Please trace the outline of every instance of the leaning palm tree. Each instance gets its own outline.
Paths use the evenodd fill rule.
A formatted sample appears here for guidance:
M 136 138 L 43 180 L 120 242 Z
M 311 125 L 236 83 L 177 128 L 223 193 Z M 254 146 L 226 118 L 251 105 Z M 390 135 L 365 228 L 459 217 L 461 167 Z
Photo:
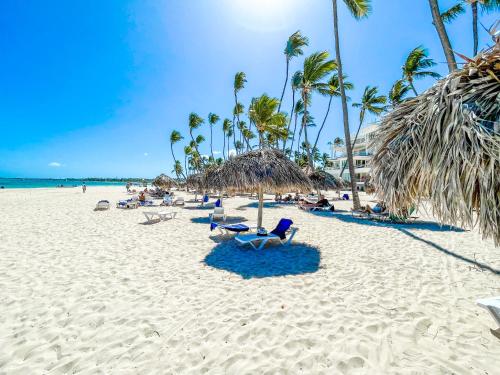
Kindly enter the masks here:
M 217 114 L 213 113 L 209 113 L 208 117 L 208 121 L 210 126 L 210 150 L 212 158 L 214 157 L 213 150 L 213 127 L 220 119 L 220 118 Z
M 259 148 L 262 148 L 265 143 L 264 136 L 266 132 L 271 134 L 278 131 L 279 128 L 286 130 L 286 116 L 282 113 L 277 111 L 279 104 L 279 100 L 276 98 L 270 98 L 267 94 L 263 94 L 254 101 L 252 111 L 250 112 L 250 116 L 255 125 L 258 132 L 259 142 Z
M 175 160 L 174 164 L 174 168 L 172 172 L 176 174 L 177 179 L 179 179 L 179 176 L 183 176 L 185 179 L 185 174 L 184 176 L 182 165 L 180 161 L 179 160 Z
M 235 75 L 233 85 L 233 89 L 235 102 L 235 106 L 233 112 L 233 137 L 234 137 L 233 141 L 236 142 L 235 125 L 237 124 L 234 118 L 235 116 L 239 124 L 240 121 L 240 117 L 239 115 L 243 113 L 243 107 L 238 101 L 238 97 L 237 95 L 240 90 L 244 88 L 244 84 L 247 82 L 246 78 L 246 74 L 243 72 L 237 72 Z
M 336 154 L 336 149 L 340 148 L 340 147 L 344 146 L 344 142 L 342 138 L 338 137 L 336 137 L 333 142 L 334 150 Z
M 282 103 L 288 80 L 289 70 L 289 65 L 292 58 L 298 56 L 303 55 L 302 47 L 307 46 L 309 42 L 307 37 L 301 35 L 300 31 L 297 31 L 291 35 L 288 39 L 284 52 L 286 60 L 286 74 L 285 81 L 280 99 L 280 102 L 278 106 L 278 112 L 280 112 Z
M 335 43 L 336 58 L 338 66 L 339 83 L 342 105 L 343 119 L 346 147 L 346 151 L 349 168 L 350 178 L 354 209 L 359 209 L 360 205 L 359 198 L 357 190 L 352 151 L 350 136 L 347 100 L 343 78 L 343 69 L 340 51 L 340 44 L 338 22 L 338 11 L 337 0 L 332 0 Z M 371 0 L 343 0 L 344 3 L 353 17 L 358 20 L 367 17 L 371 11 Z
M 191 139 L 195 142 L 194 145 L 195 150 L 199 153 L 198 146 L 194 138 L 193 134 L 193 130 L 197 129 L 204 121 L 201 117 L 196 114 L 197 113 L 192 112 L 189 116 L 189 130 Z
M 173 130 L 170 135 L 170 141 L 171 151 L 174 162 L 174 164 L 177 164 L 177 159 L 176 159 L 173 147 L 174 144 L 177 143 L 183 139 L 185 139 L 184 138 L 179 131 L 175 130 Z M 184 173 L 183 175 L 182 170 L 180 174 L 185 178 Z
M 233 145 L 237 144 L 236 143 L 236 130 L 238 126 L 241 121 L 239 120 L 240 118 L 239 116 L 244 113 L 244 107 L 242 103 L 237 102 L 234 107 L 233 110 L 233 120 L 232 124 L 233 134 Z
M 329 114 L 331 106 L 332 100 L 335 97 L 340 97 L 340 93 L 339 84 L 338 74 L 335 72 L 330 78 L 328 82 L 328 87 L 318 90 L 322 95 L 329 96 L 329 100 L 327 108 L 322 124 L 317 134 L 315 142 L 313 148 L 316 148 L 321 134 Z M 344 81 L 344 86 L 346 90 L 352 90 L 355 86 L 350 82 L 345 81 L 345 79 L 348 77 L 344 76 Z
M 297 127 L 297 123 L 298 117 L 299 115 L 303 115 L 304 107 L 303 101 L 300 98 L 295 105 L 293 112 L 294 114 L 294 128 L 292 134 L 292 140 L 290 148 L 291 149 L 293 150 L 293 144 L 294 144 Z
M 223 133 L 223 155 L 224 161 L 226 158 L 225 152 L 226 144 L 226 137 L 227 135 L 229 139 L 228 133 L 230 130 L 232 126 L 232 121 L 227 118 L 223 120 L 223 127 L 222 125 Z M 228 138 L 228 142 L 229 144 L 229 140 Z
M 457 69 L 457 66 L 453 50 L 442 18 L 440 9 L 439 7 L 438 0 L 429 0 L 430 7 L 434 25 L 438 34 L 445 56 L 447 61 L 449 72 L 451 72 Z
M 402 102 L 408 94 L 411 89 L 406 83 L 404 79 L 399 79 L 394 83 L 389 92 L 388 97 L 390 103 L 392 107 L 394 107 Z
M 308 112 L 307 110 L 312 94 L 328 87 L 327 83 L 321 81 L 338 66 L 334 60 L 328 60 L 330 54 L 326 51 L 314 53 L 304 60 L 302 79 L 300 85 L 302 100 L 304 103 L 304 115 L 302 121 L 302 127 L 306 144 L 306 148 L 310 170 L 314 170 L 314 162 L 312 158 L 307 131 L 307 118 Z
M 292 97 L 292 103 L 288 126 L 287 130 L 289 134 L 292 120 L 293 117 L 295 117 L 295 127 L 296 129 L 296 125 L 297 115 L 294 116 L 295 104 L 295 93 L 299 88 L 300 84 L 302 80 L 302 72 L 300 71 L 296 71 L 293 75 L 291 79 Z M 288 138 L 284 140 L 283 145 L 283 152 L 285 152 L 287 142 Z M 291 148 L 293 148 L 293 142 L 292 140 L 292 144 Z M 280 104 L 281 106 L 281 101 Z M 295 133 L 295 128 L 294 131 Z
M 193 149 L 189 146 L 184 146 L 184 168 L 187 176 L 189 175 L 189 171 L 187 161 L 188 159 L 192 154 Z
M 418 46 L 409 53 L 402 68 L 403 77 L 411 88 L 415 95 L 417 96 L 418 94 L 414 86 L 414 80 L 423 78 L 428 77 L 438 78 L 441 76 L 439 74 L 430 70 L 425 70 L 437 65 L 432 59 L 428 57 L 428 51 L 422 46 Z

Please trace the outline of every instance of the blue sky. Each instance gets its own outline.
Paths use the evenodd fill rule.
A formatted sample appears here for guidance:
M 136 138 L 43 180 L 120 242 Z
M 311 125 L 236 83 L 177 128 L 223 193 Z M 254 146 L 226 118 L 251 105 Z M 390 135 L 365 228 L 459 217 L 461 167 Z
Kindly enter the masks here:
M 216 112 L 221 118 L 230 117 L 233 105 L 232 82 L 236 71 L 245 71 L 248 82 L 240 97 L 246 107 L 251 97 L 266 93 L 279 98 L 284 79 L 285 60 L 282 52 L 288 35 L 299 29 L 311 40 L 305 54 L 321 50 L 333 51 L 331 0 L 140 0 L 32 1 L 2 0 L 0 4 L 0 48 L 3 52 L 0 61 L 0 177 L 123 177 L 130 176 L 153 177 L 163 172 L 171 174 L 173 164 L 168 137 L 173 128 L 188 137 L 187 117 L 193 111 L 206 118 L 209 112 Z M 401 0 L 397 1 L 373 0 L 373 14 L 367 19 L 356 23 L 340 1 L 340 22 L 341 44 L 345 69 L 356 89 L 349 94 L 356 101 L 366 85 L 377 85 L 384 94 L 401 74 L 400 69 L 406 53 L 422 43 L 438 64 L 436 70 L 444 75 L 447 71 L 444 57 L 431 18 L 428 1 Z M 471 21 L 468 12 L 448 27 L 454 49 L 467 55 L 472 55 Z M 327 152 L 326 142 L 337 136 L 343 137 L 340 103 L 335 99 L 320 147 Z M 318 121 L 323 118 L 327 103 L 325 98 L 314 96 L 311 112 Z M 221 125 L 215 130 L 214 150 L 222 150 Z M 481 16 L 482 23 L 489 27 L 499 15 Z M 491 40 L 484 30 L 480 30 L 480 48 Z M 351 130 L 356 128 L 358 111 L 351 108 Z M 432 85 L 432 79 L 416 83 L 418 91 Z M 303 58 L 292 61 L 291 72 L 299 69 Z M 283 106 L 288 111 L 291 95 L 288 90 Z M 456 2 L 440 0 L 443 9 Z M 183 145 L 178 144 L 175 151 L 181 157 Z M 208 138 L 208 126 L 198 132 Z M 200 151 L 209 153 L 207 141 Z

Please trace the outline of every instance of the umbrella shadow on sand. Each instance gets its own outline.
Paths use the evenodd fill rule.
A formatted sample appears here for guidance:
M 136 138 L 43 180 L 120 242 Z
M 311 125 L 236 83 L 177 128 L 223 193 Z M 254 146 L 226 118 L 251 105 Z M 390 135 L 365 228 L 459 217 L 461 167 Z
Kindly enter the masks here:
M 234 224 L 242 222 L 248 221 L 245 217 L 239 216 L 231 216 L 226 218 L 226 221 L 222 222 L 223 221 L 214 221 L 221 224 Z M 202 216 L 204 217 L 200 217 L 190 218 L 191 222 L 198 224 L 210 224 L 210 218 L 207 216 Z
M 246 210 L 246 208 L 258 208 L 258 201 L 254 201 L 245 205 L 242 205 L 236 208 L 236 210 Z M 273 201 L 271 202 L 264 202 L 263 207 L 266 208 L 281 208 L 281 206 L 280 204 Z
M 236 245 L 234 241 L 224 241 L 215 246 L 209 254 L 205 257 L 204 262 L 207 265 L 214 268 L 231 272 L 239 275 L 245 279 L 307 274 L 316 272 L 319 268 L 320 264 L 320 252 L 318 248 L 302 243 L 297 243 L 286 247 L 280 246 L 271 246 L 259 251 L 253 249 L 240 247 Z

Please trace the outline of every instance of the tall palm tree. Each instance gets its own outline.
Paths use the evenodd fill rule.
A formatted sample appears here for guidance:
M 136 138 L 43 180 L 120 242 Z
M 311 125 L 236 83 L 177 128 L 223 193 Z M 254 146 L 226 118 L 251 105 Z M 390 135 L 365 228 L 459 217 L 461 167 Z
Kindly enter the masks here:
M 314 168 L 314 160 L 313 162 L 307 131 L 307 117 L 308 113 L 307 109 L 310 102 L 311 97 L 314 92 L 327 88 L 328 84 L 320 81 L 323 79 L 337 67 L 335 60 L 328 60 L 329 56 L 327 51 L 313 53 L 304 60 L 302 79 L 300 84 L 302 99 L 304 103 L 304 115 L 302 123 L 306 145 L 306 149 L 309 163 L 309 167 L 313 172 Z
M 292 140 L 290 148 L 293 150 L 293 144 L 294 144 L 297 127 L 297 123 L 298 117 L 299 115 L 303 115 L 304 107 L 303 101 L 300 98 L 295 105 L 293 112 L 294 114 L 294 129 L 292 133 Z
M 240 120 L 240 114 L 243 113 L 243 107 L 238 101 L 238 92 L 244 88 L 244 84 L 247 82 L 246 78 L 246 74 L 243 72 L 237 72 L 234 77 L 233 88 L 235 103 L 235 108 L 234 106 L 233 114 L 236 118 L 239 124 Z M 233 117 L 233 132 L 234 142 L 236 142 L 235 126 L 236 124 Z
M 280 128 L 286 130 L 286 116 L 282 113 L 277 111 L 279 104 L 279 100 L 276 98 L 270 98 L 267 94 L 263 94 L 254 101 L 253 105 L 253 109 L 250 115 L 257 129 L 259 138 L 259 147 L 262 148 L 265 143 L 264 134 L 268 133 L 272 135 L 277 132 Z
M 315 127 L 316 125 L 313 117 L 308 113 L 306 114 L 305 110 L 301 111 L 302 117 L 301 124 L 303 124 L 305 120 L 305 126 L 301 126 L 301 127 L 299 131 L 297 143 L 297 152 L 299 152 L 301 147 L 305 149 L 305 145 L 309 142 L 301 142 L 303 131 L 306 127 Z M 307 151 L 306 153 L 306 158 L 307 156 Z
M 365 89 L 361 99 L 361 102 L 357 103 L 353 103 L 353 107 L 360 108 L 359 123 L 354 140 L 351 147 L 354 147 L 356 143 L 360 130 L 363 124 L 366 112 L 376 115 L 379 115 L 386 110 L 387 97 L 383 95 L 378 95 L 378 88 L 376 87 L 367 86 Z M 341 177 L 345 169 L 345 165 L 341 171 L 340 175 Z
M 340 46 L 338 22 L 338 7 L 337 0 L 332 0 L 333 16 L 333 21 L 335 41 L 336 60 L 338 65 L 339 84 L 341 95 L 343 119 L 346 147 L 347 160 L 348 160 L 354 209 L 360 209 L 360 204 L 357 190 L 355 173 L 350 136 L 349 125 L 347 101 L 343 78 L 343 69 L 340 51 Z M 371 0 L 343 0 L 344 3 L 353 17 L 358 20 L 367 17 L 371 11 Z
M 233 127 L 233 142 L 235 145 L 236 141 L 236 130 L 238 129 L 238 125 L 240 122 L 240 118 L 239 116 L 244 113 L 244 107 L 242 103 L 237 102 L 234 107 L 233 110 L 233 123 L 232 121 Z M 241 139 L 241 135 L 240 133 L 240 137 Z
M 232 126 L 232 122 L 228 119 L 227 118 L 223 120 L 223 127 L 222 125 L 223 131 L 223 155 L 224 161 L 226 158 L 225 152 L 226 144 L 226 137 Z M 229 138 L 228 141 L 229 143 Z
M 439 74 L 430 70 L 425 70 L 437 65 L 432 59 L 428 57 L 428 51 L 422 46 L 418 46 L 409 53 L 402 68 L 403 77 L 407 82 L 414 93 L 417 97 L 418 94 L 414 86 L 414 80 L 423 78 L 428 77 L 438 78 L 441 76 Z
M 438 34 L 445 56 L 447 61 L 449 72 L 451 72 L 457 69 L 457 66 L 453 50 L 443 21 L 438 3 L 438 0 L 429 0 L 430 7 L 434 25 Z
M 183 169 L 180 161 L 179 160 L 175 160 L 174 164 L 174 168 L 172 172 L 174 172 L 176 175 L 178 180 L 180 175 L 184 176 L 185 179 L 185 177 L 183 171 Z
M 174 163 L 175 164 L 177 163 L 177 159 L 176 159 L 173 147 L 174 144 L 177 143 L 183 139 L 185 139 L 184 138 L 179 131 L 175 130 L 173 130 L 170 135 L 170 140 L 171 152 L 173 157 Z M 185 176 L 181 173 L 185 179 Z
M 404 79 L 399 79 L 394 83 L 389 92 L 388 97 L 390 103 L 392 107 L 394 107 L 402 102 L 408 94 L 411 89 L 406 83 Z
M 292 97 L 292 102 L 291 113 L 289 119 L 288 127 L 287 129 L 289 134 L 292 120 L 292 118 L 295 117 L 295 128 L 296 126 L 296 121 L 297 117 L 296 114 L 294 117 L 295 104 L 295 93 L 299 88 L 300 84 L 302 80 L 302 72 L 300 71 L 296 71 L 293 75 L 291 79 Z M 285 139 L 283 143 L 283 151 L 285 151 L 287 142 L 288 139 Z M 291 148 L 293 148 L 293 141 L 292 144 Z
M 187 160 L 192 154 L 193 149 L 188 145 L 189 146 L 184 146 L 184 166 L 186 173 L 186 175 L 189 175 L 189 170 L 187 166 Z
M 330 78 L 328 82 L 328 87 L 318 90 L 322 95 L 329 96 L 329 101 L 326 113 L 323 120 L 322 124 L 317 134 L 315 142 L 313 148 L 316 148 L 322 131 L 326 122 L 327 118 L 329 114 L 333 97 L 340 97 L 340 93 L 339 84 L 338 74 L 335 72 Z M 350 82 L 345 81 L 345 79 L 348 77 L 344 76 L 344 81 L 344 86 L 346 90 L 352 90 L 355 86 Z
M 340 137 L 336 137 L 333 142 L 333 144 L 335 148 L 336 149 L 342 147 L 344 145 L 344 141 Z
M 196 113 L 193 112 L 189 114 L 189 128 L 190 136 L 192 140 L 194 143 L 194 147 L 197 153 L 199 154 L 198 144 L 196 142 L 193 135 L 193 130 L 198 129 L 200 126 L 204 121 L 201 117 L 196 114 Z
M 280 102 L 278 108 L 278 112 L 280 112 L 282 103 L 288 80 L 289 70 L 289 65 L 292 58 L 298 56 L 303 55 L 302 47 L 307 46 L 309 42 L 307 37 L 301 35 L 300 31 L 297 31 L 288 38 L 286 46 L 284 50 L 286 61 L 286 74 L 285 81 L 280 99 Z
M 208 121 L 210 126 L 210 150 L 212 158 L 214 157 L 213 150 L 213 127 L 220 119 L 220 118 L 217 114 L 213 113 L 209 113 L 208 117 Z

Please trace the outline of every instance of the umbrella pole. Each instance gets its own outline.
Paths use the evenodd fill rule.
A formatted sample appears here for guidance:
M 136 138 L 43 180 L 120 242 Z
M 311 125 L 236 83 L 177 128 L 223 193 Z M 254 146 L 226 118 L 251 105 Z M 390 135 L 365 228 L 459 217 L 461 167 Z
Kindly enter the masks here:
M 260 228 L 262 227 L 263 206 L 263 190 L 261 185 L 259 185 L 258 192 L 259 203 L 258 206 L 258 212 L 257 227 Z

